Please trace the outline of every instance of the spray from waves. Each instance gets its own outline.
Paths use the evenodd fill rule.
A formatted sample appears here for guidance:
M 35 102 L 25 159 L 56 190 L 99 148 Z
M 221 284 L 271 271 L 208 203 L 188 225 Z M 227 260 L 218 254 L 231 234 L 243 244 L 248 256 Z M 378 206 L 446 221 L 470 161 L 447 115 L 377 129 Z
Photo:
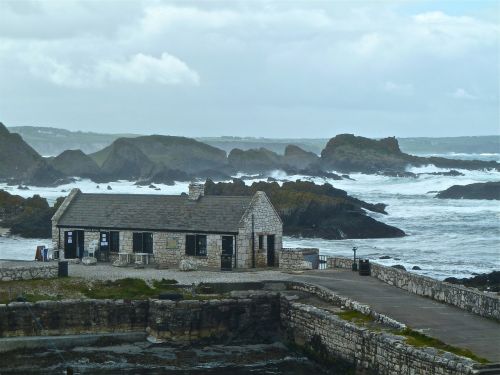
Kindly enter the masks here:
M 444 200 L 434 198 L 435 194 L 428 192 L 443 190 L 453 185 L 463 185 L 477 182 L 500 181 L 500 171 L 462 171 L 465 176 L 447 176 L 423 174 L 416 178 L 404 178 L 356 173 L 349 174 L 352 179 L 336 180 L 299 175 L 287 175 L 283 170 L 272 171 L 271 176 L 281 182 L 300 179 L 307 180 L 320 184 L 327 182 L 338 188 L 345 190 L 351 195 L 371 203 L 382 202 L 388 204 L 387 211 L 389 215 L 376 215 L 376 219 L 403 229 L 409 236 L 401 238 L 334 241 L 318 239 L 286 239 L 285 246 L 310 247 L 319 247 L 324 254 L 352 256 L 351 244 L 356 244 L 363 255 L 383 263 L 378 257 L 389 254 L 393 259 L 386 263 L 397 262 L 407 266 L 419 265 L 423 270 L 415 272 L 438 278 L 453 276 L 467 277 L 474 272 L 489 272 L 500 268 L 500 205 L 490 201 L 474 200 Z M 187 191 L 188 182 L 178 182 L 171 186 L 156 184 L 161 190 L 157 190 L 136 186 L 133 181 L 119 181 L 106 184 L 97 184 L 89 180 L 82 179 L 70 184 L 57 187 L 29 187 L 31 190 L 21 190 L 14 186 L 0 185 L 0 189 L 5 189 L 12 193 L 27 197 L 37 193 L 53 203 L 57 197 L 67 195 L 70 189 L 76 187 L 87 193 L 178 194 Z M 33 259 L 34 245 L 42 240 L 31 241 L 19 238 L 10 238 L 0 237 L 0 256 L 16 259 Z M 415 173 L 427 173 L 448 171 L 431 165 L 409 170 Z M 246 185 L 256 181 L 266 181 L 267 177 L 254 175 L 255 179 L 245 180 Z M 8 248 L 9 254 L 1 254 Z M 107 185 L 111 186 L 112 190 L 106 190 Z
M 500 153 L 465 153 L 449 152 L 447 153 L 415 153 L 412 155 L 423 157 L 440 157 L 453 159 L 472 160 L 495 161 L 500 162 Z

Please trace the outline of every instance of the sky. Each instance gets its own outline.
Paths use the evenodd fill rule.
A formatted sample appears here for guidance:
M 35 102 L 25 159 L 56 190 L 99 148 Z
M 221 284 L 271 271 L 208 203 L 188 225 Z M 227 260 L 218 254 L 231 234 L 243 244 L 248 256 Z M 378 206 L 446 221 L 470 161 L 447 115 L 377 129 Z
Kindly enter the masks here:
M 165 134 L 198 137 L 223 135 L 286 138 L 328 138 L 340 133 L 351 133 L 371 137 L 394 136 L 452 136 L 500 134 L 499 72 L 500 1 L 281 1 L 87 1 L 65 0 L 54 1 L 0 0 L 0 121 L 9 126 L 50 126 L 73 130 L 115 133 Z

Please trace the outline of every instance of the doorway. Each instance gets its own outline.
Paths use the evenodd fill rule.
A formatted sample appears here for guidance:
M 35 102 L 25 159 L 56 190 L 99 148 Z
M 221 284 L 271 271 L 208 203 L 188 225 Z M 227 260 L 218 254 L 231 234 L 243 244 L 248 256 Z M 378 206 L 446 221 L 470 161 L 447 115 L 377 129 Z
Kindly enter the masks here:
M 270 268 L 275 266 L 275 235 L 267 235 L 267 264 Z
M 233 236 L 222 236 L 222 242 L 221 265 L 221 270 L 231 270 L 232 268 L 232 262 L 234 249 L 234 245 Z
M 74 231 L 64 231 L 64 253 L 65 259 L 69 259 L 82 258 L 84 250 L 84 230 L 78 230 Z

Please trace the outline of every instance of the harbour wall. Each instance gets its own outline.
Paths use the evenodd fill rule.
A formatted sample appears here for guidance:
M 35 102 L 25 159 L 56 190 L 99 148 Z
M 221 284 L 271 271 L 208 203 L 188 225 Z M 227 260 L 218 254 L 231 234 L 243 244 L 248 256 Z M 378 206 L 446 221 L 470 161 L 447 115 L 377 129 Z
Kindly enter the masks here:
M 290 301 L 283 297 L 281 305 L 281 320 L 286 340 L 305 349 L 309 353 L 320 358 L 330 358 L 331 353 L 335 354 L 334 358 L 353 363 L 356 374 L 366 373 L 392 375 L 412 374 L 447 375 L 462 375 L 475 373 L 474 362 L 463 358 L 452 355 L 447 357 L 430 348 L 426 350 L 418 349 L 405 343 L 404 338 L 380 332 L 376 332 L 355 325 L 343 320 L 335 315 L 316 307 Z
M 400 374 L 458 375 L 475 373 L 476 363 L 471 360 L 448 353 L 441 353 L 433 349 L 416 348 L 406 344 L 403 337 L 355 325 L 326 310 L 298 302 L 288 293 L 261 290 L 244 292 L 222 299 L 173 301 L 165 300 L 132 301 L 116 300 L 75 300 L 28 303 L 16 302 L 0 306 L 0 341 L 13 337 L 53 336 L 98 333 L 147 332 L 152 339 L 162 342 L 185 345 L 200 343 L 236 344 L 243 342 L 268 342 L 283 340 L 305 350 L 309 354 L 321 360 L 328 359 L 354 370 L 357 375 L 369 373 L 393 375 Z M 347 300 L 321 288 L 299 283 L 287 283 L 284 289 L 306 291 L 328 301 L 338 303 L 347 308 L 364 309 L 363 305 L 355 306 L 353 301 Z M 366 311 L 379 321 L 394 329 L 402 326 L 376 315 L 375 311 Z
M 408 291 L 417 295 L 423 296 L 458 307 L 466 311 L 474 313 L 481 316 L 497 320 L 500 320 L 500 297 L 462 286 L 441 281 L 395 268 L 381 265 L 375 263 L 371 263 L 371 276 L 377 278 L 386 283 Z M 338 268 L 351 269 L 352 265 L 352 259 L 340 257 L 332 257 L 327 259 L 327 268 Z

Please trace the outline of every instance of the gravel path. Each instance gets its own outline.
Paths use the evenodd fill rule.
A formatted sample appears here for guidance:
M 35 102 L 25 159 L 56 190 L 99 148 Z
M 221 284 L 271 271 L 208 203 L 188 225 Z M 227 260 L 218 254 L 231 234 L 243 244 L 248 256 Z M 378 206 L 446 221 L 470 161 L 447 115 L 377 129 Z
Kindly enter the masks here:
M 175 279 L 181 284 L 188 284 L 204 282 L 246 282 L 266 280 L 284 280 L 293 278 L 292 274 L 283 272 L 276 270 L 251 270 L 227 272 L 223 272 L 219 270 L 207 271 L 197 271 L 185 272 L 174 269 L 158 269 L 152 268 L 136 269 L 132 267 L 121 268 L 108 265 L 103 265 L 87 266 L 79 264 L 69 264 L 69 276 L 78 277 L 95 280 L 114 280 L 128 277 L 133 278 L 140 278 L 146 280 L 163 279 Z

